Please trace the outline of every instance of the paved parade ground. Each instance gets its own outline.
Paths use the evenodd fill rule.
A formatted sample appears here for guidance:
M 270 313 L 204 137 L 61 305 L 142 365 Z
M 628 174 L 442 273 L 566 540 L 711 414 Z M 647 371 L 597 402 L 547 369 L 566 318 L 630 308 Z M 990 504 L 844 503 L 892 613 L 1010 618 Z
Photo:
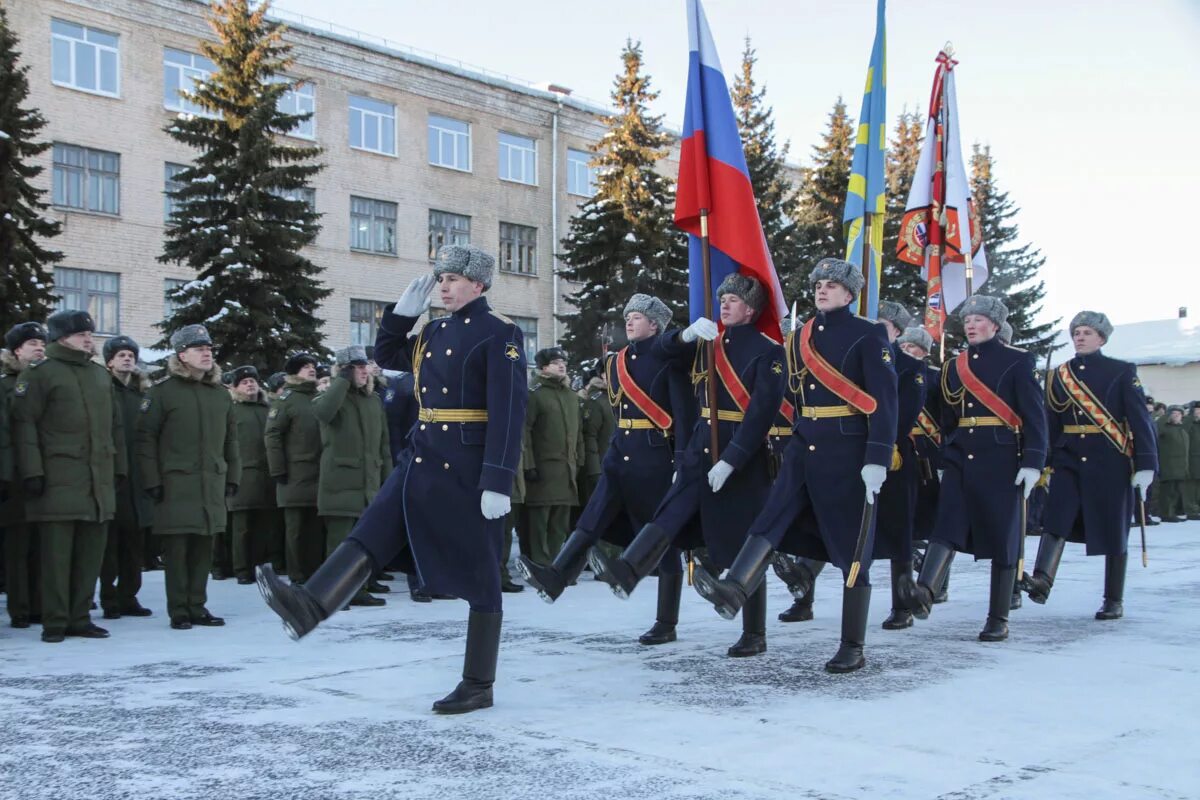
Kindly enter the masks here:
M 820 577 L 814 622 L 785 625 L 774 620 L 790 599 L 771 575 L 767 655 L 742 661 L 724 656 L 741 625 L 724 621 L 686 587 L 677 643 L 648 649 L 634 640 L 652 621 L 655 590 L 648 580 L 627 603 L 616 600 L 588 574 L 552 608 L 529 592 L 505 598 L 507 614 L 494 708 L 459 717 L 434 717 L 429 704 L 455 686 L 460 670 L 467 607 L 452 600 L 419 606 L 396 594 L 385 608 L 343 612 L 299 644 L 288 641 L 252 586 L 210 583 L 210 609 L 229 620 L 226 628 L 171 631 L 163 614 L 162 572 L 148 574 L 142 599 L 156 616 L 107 622 L 112 640 L 42 644 L 36 630 L 0 629 L 0 799 L 213 799 L 496 798 L 511 800 L 746 798 L 1196 798 L 1200 792 L 1200 522 L 1152 527 L 1149 569 L 1131 551 L 1125 620 L 1096 623 L 1104 563 L 1070 545 L 1049 605 L 1014 611 L 1007 644 L 976 642 L 986 605 L 987 565 L 956 561 L 948 603 L 908 632 L 880 631 L 888 607 L 887 566 L 879 565 L 863 672 L 828 676 L 821 667 L 836 648 L 840 594 L 836 576 Z

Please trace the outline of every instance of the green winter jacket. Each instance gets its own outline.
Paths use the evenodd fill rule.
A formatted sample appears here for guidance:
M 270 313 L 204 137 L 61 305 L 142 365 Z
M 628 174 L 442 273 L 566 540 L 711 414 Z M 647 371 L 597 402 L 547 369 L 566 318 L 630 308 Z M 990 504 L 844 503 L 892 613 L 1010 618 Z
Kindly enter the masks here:
M 93 361 L 91 355 L 54 342 L 46 347 L 46 357 L 20 372 L 12 394 L 13 433 L 21 478 L 45 477 L 45 491 L 38 497 L 25 496 L 25 516 L 28 521 L 73 521 L 106 522 L 114 517 L 116 505 L 116 483 L 127 476 L 127 463 L 121 414 L 108 371 Z
M 276 486 L 276 504 L 282 508 L 316 506 L 321 453 L 321 432 L 312 401 L 317 396 L 316 382 L 289 375 L 286 380 L 286 386 L 270 407 L 265 434 L 266 454 L 272 479 L 286 477 L 286 482 Z
M 1200 480 L 1200 420 L 1191 415 L 1184 418 L 1184 428 L 1189 432 L 1189 476 L 1191 480 Z M 1200 503 L 1200 496 L 1195 499 Z
M 142 373 L 135 370 L 131 375 L 128 385 L 113 375 L 112 381 L 113 387 L 121 413 L 124 433 L 123 443 L 129 468 L 129 477 L 117 491 L 117 519 L 127 527 L 148 528 L 153 525 L 154 503 L 145 493 L 145 485 L 136 453 L 137 430 L 142 402 L 151 386 L 149 379 Z
M 269 411 L 265 395 L 261 391 L 253 401 L 243 401 L 235 392 L 231 392 L 237 434 L 238 450 L 242 471 L 237 494 L 227 499 L 227 509 L 233 511 L 276 508 L 275 483 L 269 473 L 265 440 L 265 432 Z
M 312 402 L 314 412 L 320 424 L 321 455 L 317 505 L 320 516 L 359 517 L 374 497 L 391 471 L 391 461 L 385 412 L 381 400 L 373 391 L 373 378 L 362 388 L 352 388 L 350 382 L 337 376 L 325 391 L 317 396 Z
M 1186 422 L 1180 425 L 1168 424 L 1165 417 L 1157 424 L 1159 449 L 1159 480 L 1185 480 L 1189 478 L 1189 430 Z
M 147 488 L 162 487 L 163 499 L 155 505 L 153 530 L 158 535 L 194 534 L 212 536 L 226 529 L 225 485 L 239 483 L 241 473 L 232 400 L 227 389 L 220 383 L 221 370 L 218 366 L 196 379 L 173 354 L 168 361 L 168 377 L 149 391 L 142 403 L 137 436 L 137 451 L 143 479 Z
M 525 504 L 529 506 L 578 506 L 577 474 L 584 457 L 584 449 L 579 398 L 563 381 L 554 378 L 538 375 L 530 389 L 525 419 L 526 445 L 522 455 L 524 470 L 537 470 L 538 481 L 526 481 Z
M 594 379 L 583 392 L 580 403 L 582 420 L 581 422 L 585 456 L 581 468 L 581 476 L 595 477 L 601 475 L 601 465 L 616 426 L 613 410 L 603 383 Z
M 9 447 L 8 453 L 10 474 L 7 500 L 0 504 L 0 529 L 6 526 L 19 524 L 25 521 L 24 504 L 21 489 L 21 478 L 15 450 L 15 443 L 12 437 L 14 422 L 12 416 L 12 394 L 21 366 L 16 357 L 8 350 L 0 350 L 0 396 L 5 407 L 7 420 L 3 436 L 8 439 Z

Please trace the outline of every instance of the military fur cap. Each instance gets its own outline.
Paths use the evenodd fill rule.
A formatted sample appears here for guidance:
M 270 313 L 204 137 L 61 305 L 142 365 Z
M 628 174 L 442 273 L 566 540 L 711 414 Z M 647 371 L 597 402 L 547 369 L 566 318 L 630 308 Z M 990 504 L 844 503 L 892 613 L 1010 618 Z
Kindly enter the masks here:
M 1178 405 L 1170 405 L 1167 409 L 1168 415 L 1178 410 L 1181 414 L 1185 414 L 1185 410 L 1182 406 Z
M 904 332 L 912 323 L 912 315 L 900 304 L 893 301 L 888 301 L 880 301 L 878 311 L 878 320 L 891 322 L 899 331 Z
M 923 327 L 917 326 L 905 328 L 902 334 L 896 341 L 897 345 L 907 343 L 915 345 L 925 351 L 928 355 L 933 349 L 933 342 L 932 337 Z
M 1014 334 L 1014 332 L 1011 324 L 1007 320 L 1001 324 L 997 335 L 1004 344 L 1011 344 Z
M 657 325 L 659 334 L 665 331 L 670 322 L 672 314 L 669 308 L 659 298 L 643 293 L 637 293 L 630 298 L 623 310 L 623 317 L 627 317 L 631 313 L 636 312 L 644 315 Z
M 63 310 L 51 315 L 47 320 L 47 325 L 49 337 L 49 341 L 55 341 L 77 333 L 95 331 L 95 324 L 90 314 L 82 310 Z
M 108 339 L 104 344 L 102 350 L 102 355 L 105 363 L 111 361 L 119 352 L 127 350 L 132 352 L 135 359 L 136 360 L 140 352 L 139 346 L 131 337 L 121 335 Z
M 339 351 L 335 355 L 335 365 L 339 368 L 351 365 L 364 366 L 368 365 L 368 360 L 364 345 L 352 345 Z
M 284 375 L 296 375 L 305 365 L 310 364 L 316 367 L 319 363 L 317 357 L 310 353 L 304 352 L 291 355 L 285 363 Z
M 5 345 L 9 350 L 14 352 L 26 342 L 33 339 L 38 339 L 44 342 L 49 338 L 45 327 L 38 322 L 24 322 L 13 326 L 5 335 Z
M 825 258 L 818 262 L 810 274 L 809 280 L 810 286 L 814 286 L 821 280 L 828 280 L 841 284 L 857 299 L 864 285 L 864 278 L 860 268 L 846 261 L 833 258 Z
M 331 375 L 331 365 L 319 363 L 317 366 L 317 376 L 318 380 L 322 378 L 329 378 Z
M 1008 315 L 1008 309 L 1000 298 L 984 295 L 972 295 L 964 303 L 960 311 L 960 317 L 964 319 L 969 315 L 980 315 L 989 319 L 998 327 L 1003 325 Z
M 206 328 L 198 323 L 183 327 L 170 336 L 170 345 L 175 352 L 179 353 L 191 347 L 204 346 L 212 346 L 213 342 Z
M 266 383 L 268 389 L 272 392 L 276 392 L 286 384 L 286 378 L 288 373 L 282 372 L 276 372 L 269 377 Z
M 1113 330 L 1113 325 L 1104 313 L 1084 310 L 1078 313 L 1071 321 L 1069 331 L 1072 335 L 1076 328 L 1083 326 L 1091 328 L 1097 332 L 1107 344 Z
M 252 378 L 257 382 L 261 383 L 260 375 L 256 367 L 249 365 L 244 365 L 233 370 L 231 374 L 231 385 L 235 387 L 247 378 Z
M 556 347 L 541 349 L 535 355 L 535 363 L 538 368 L 543 368 L 549 365 L 553 361 L 557 359 L 567 360 L 567 354 L 562 348 Z
M 737 296 L 756 312 L 760 312 L 764 307 L 766 300 L 766 294 L 761 283 L 753 277 L 737 273 L 731 273 L 722 282 L 716 292 L 717 299 L 726 294 L 732 294 Z
M 438 249 L 434 270 L 435 277 L 448 273 L 458 274 L 468 279 L 482 283 L 485 290 L 491 288 L 495 259 L 480 249 L 472 246 L 447 245 Z

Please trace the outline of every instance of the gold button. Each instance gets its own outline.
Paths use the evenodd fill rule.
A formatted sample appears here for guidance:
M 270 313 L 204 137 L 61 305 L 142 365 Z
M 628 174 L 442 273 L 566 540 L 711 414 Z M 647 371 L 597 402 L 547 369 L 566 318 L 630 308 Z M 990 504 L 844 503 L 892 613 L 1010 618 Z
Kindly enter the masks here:
M 413 460 L 417 463 L 422 463 L 422 457 L 418 456 Z
M 816 385 L 814 384 L 810 384 L 809 387 L 810 390 L 814 390 L 816 389 Z
M 623 404 L 622 407 L 624 409 L 628 409 L 629 407 L 630 406 L 626 403 L 627 404 Z
M 819 325 L 818 328 L 819 331 L 823 331 L 825 328 L 825 326 L 823 325 Z
M 420 426 L 420 430 L 425 430 L 427 426 L 425 425 L 427 424 L 422 423 Z
M 469 324 L 471 320 L 469 319 L 471 318 L 464 318 L 464 324 Z
M 627 462 L 628 461 L 630 460 L 630 457 L 628 456 L 624 456 L 623 460 Z
M 979 357 L 979 355 L 977 354 L 973 354 L 972 357 L 974 359 L 978 359 Z
M 1081 370 L 1086 369 L 1086 365 L 1080 365 L 1080 368 Z
M 1086 456 L 1085 456 L 1081 458 L 1081 461 L 1085 462 L 1088 460 Z
M 447 349 L 446 352 L 446 356 L 448 356 L 452 355 L 452 349 Z
M 974 455 L 972 454 L 968 454 L 968 456 L 967 456 L 969 460 L 973 460 L 974 459 Z
M 448 431 L 448 424 L 443 424 L 442 426 L 442 430 L 444 431 Z
M 704 453 L 706 453 L 706 454 L 710 452 L 709 449 L 710 448 L 704 448 Z
M 968 402 L 967 405 L 968 408 L 973 408 L 973 402 Z
M 443 387 L 442 389 L 442 393 L 444 394 L 448 394 L 448 389 L 447 387 Z
M 445 462 L 443 466 L 445 467 L 443 468 L 447 470 L 451 467 L 450 466 L 448 462 Z
M 426 359 L 427 358 L 431 358 L 432 357 L 432 353 L 431 351 L 427 351 L 425 354 Z
M 623 432 L 626 436 L 630 435 L 631 431 L 627 429 Z
M 724 341 L 725 344 L 729 344 L 730 342 L 731 341 L 727 338 L 725 338 Z
M 427 387 L 424 387 L 424 385 L 421 389 L 422 393 L 428 392 L 427 391 Z
M 442 322 L 440 326 L 441 328 L 445 328 L 447 325 L 447 323 L 446 322 Z
M 808 449 L 811 451 L 815 451 L 816 447 L 815 446 L 810 444 Z
M 636 359 L 637 358 L 637 354 L 631 354 L 631 358 L 634 359 Z

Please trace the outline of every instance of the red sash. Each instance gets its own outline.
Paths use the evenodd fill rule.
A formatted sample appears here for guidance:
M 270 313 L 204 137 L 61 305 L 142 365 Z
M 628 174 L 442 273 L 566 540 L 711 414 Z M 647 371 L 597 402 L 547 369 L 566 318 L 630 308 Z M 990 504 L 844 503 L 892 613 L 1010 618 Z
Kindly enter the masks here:
M 843 375 L 819 354 L 811 343 L 813 320 L 809 319 L 801 329 L 800 342 L 801 356 L 805 366 L 818 381 L 853 408 L 866 415 L 873 414 L 877 408 L 877 400 Z
M 959 377 L 966 389 L 997 417 L 1001 419 L 1009 429 L 1015 432 L 1019 432 L 1022 424 L 1021 419 L 1007 403 L 988 387 L 971 371 L 969 364 L 969 357 L 967 351 L 962 351 L 955 360 Z
M 714 342 L 716 355 L 715 365 L 718 375 L 740 411 L 745 412 L 749 405 L 751 396 L 744 386 L 728 358 L 723 345 L 723 337 L 718 336 Z M 779 412 L 792 424 L 795 414 L 793 405 L 785 399 L 781 403 Z
M 620 349 L 615 360 L 617 373 L 621 389 L 625 394 L 643 414 L 650 421 L 659 429 L 666 432 L 671 429 L 673 422 L 671 415 L 654 401 L 634 380 L 628 370 L 626 359 L 628 347 Z
M 1061 382 L 1076 405 L 1102 432 L 1119 451 L 1128 455 L 1132 455 L 1131 443 L 1125 432 L 1090 389 L 1075 377 L 1068 362 L 1058 368 L 1058 374 Z

